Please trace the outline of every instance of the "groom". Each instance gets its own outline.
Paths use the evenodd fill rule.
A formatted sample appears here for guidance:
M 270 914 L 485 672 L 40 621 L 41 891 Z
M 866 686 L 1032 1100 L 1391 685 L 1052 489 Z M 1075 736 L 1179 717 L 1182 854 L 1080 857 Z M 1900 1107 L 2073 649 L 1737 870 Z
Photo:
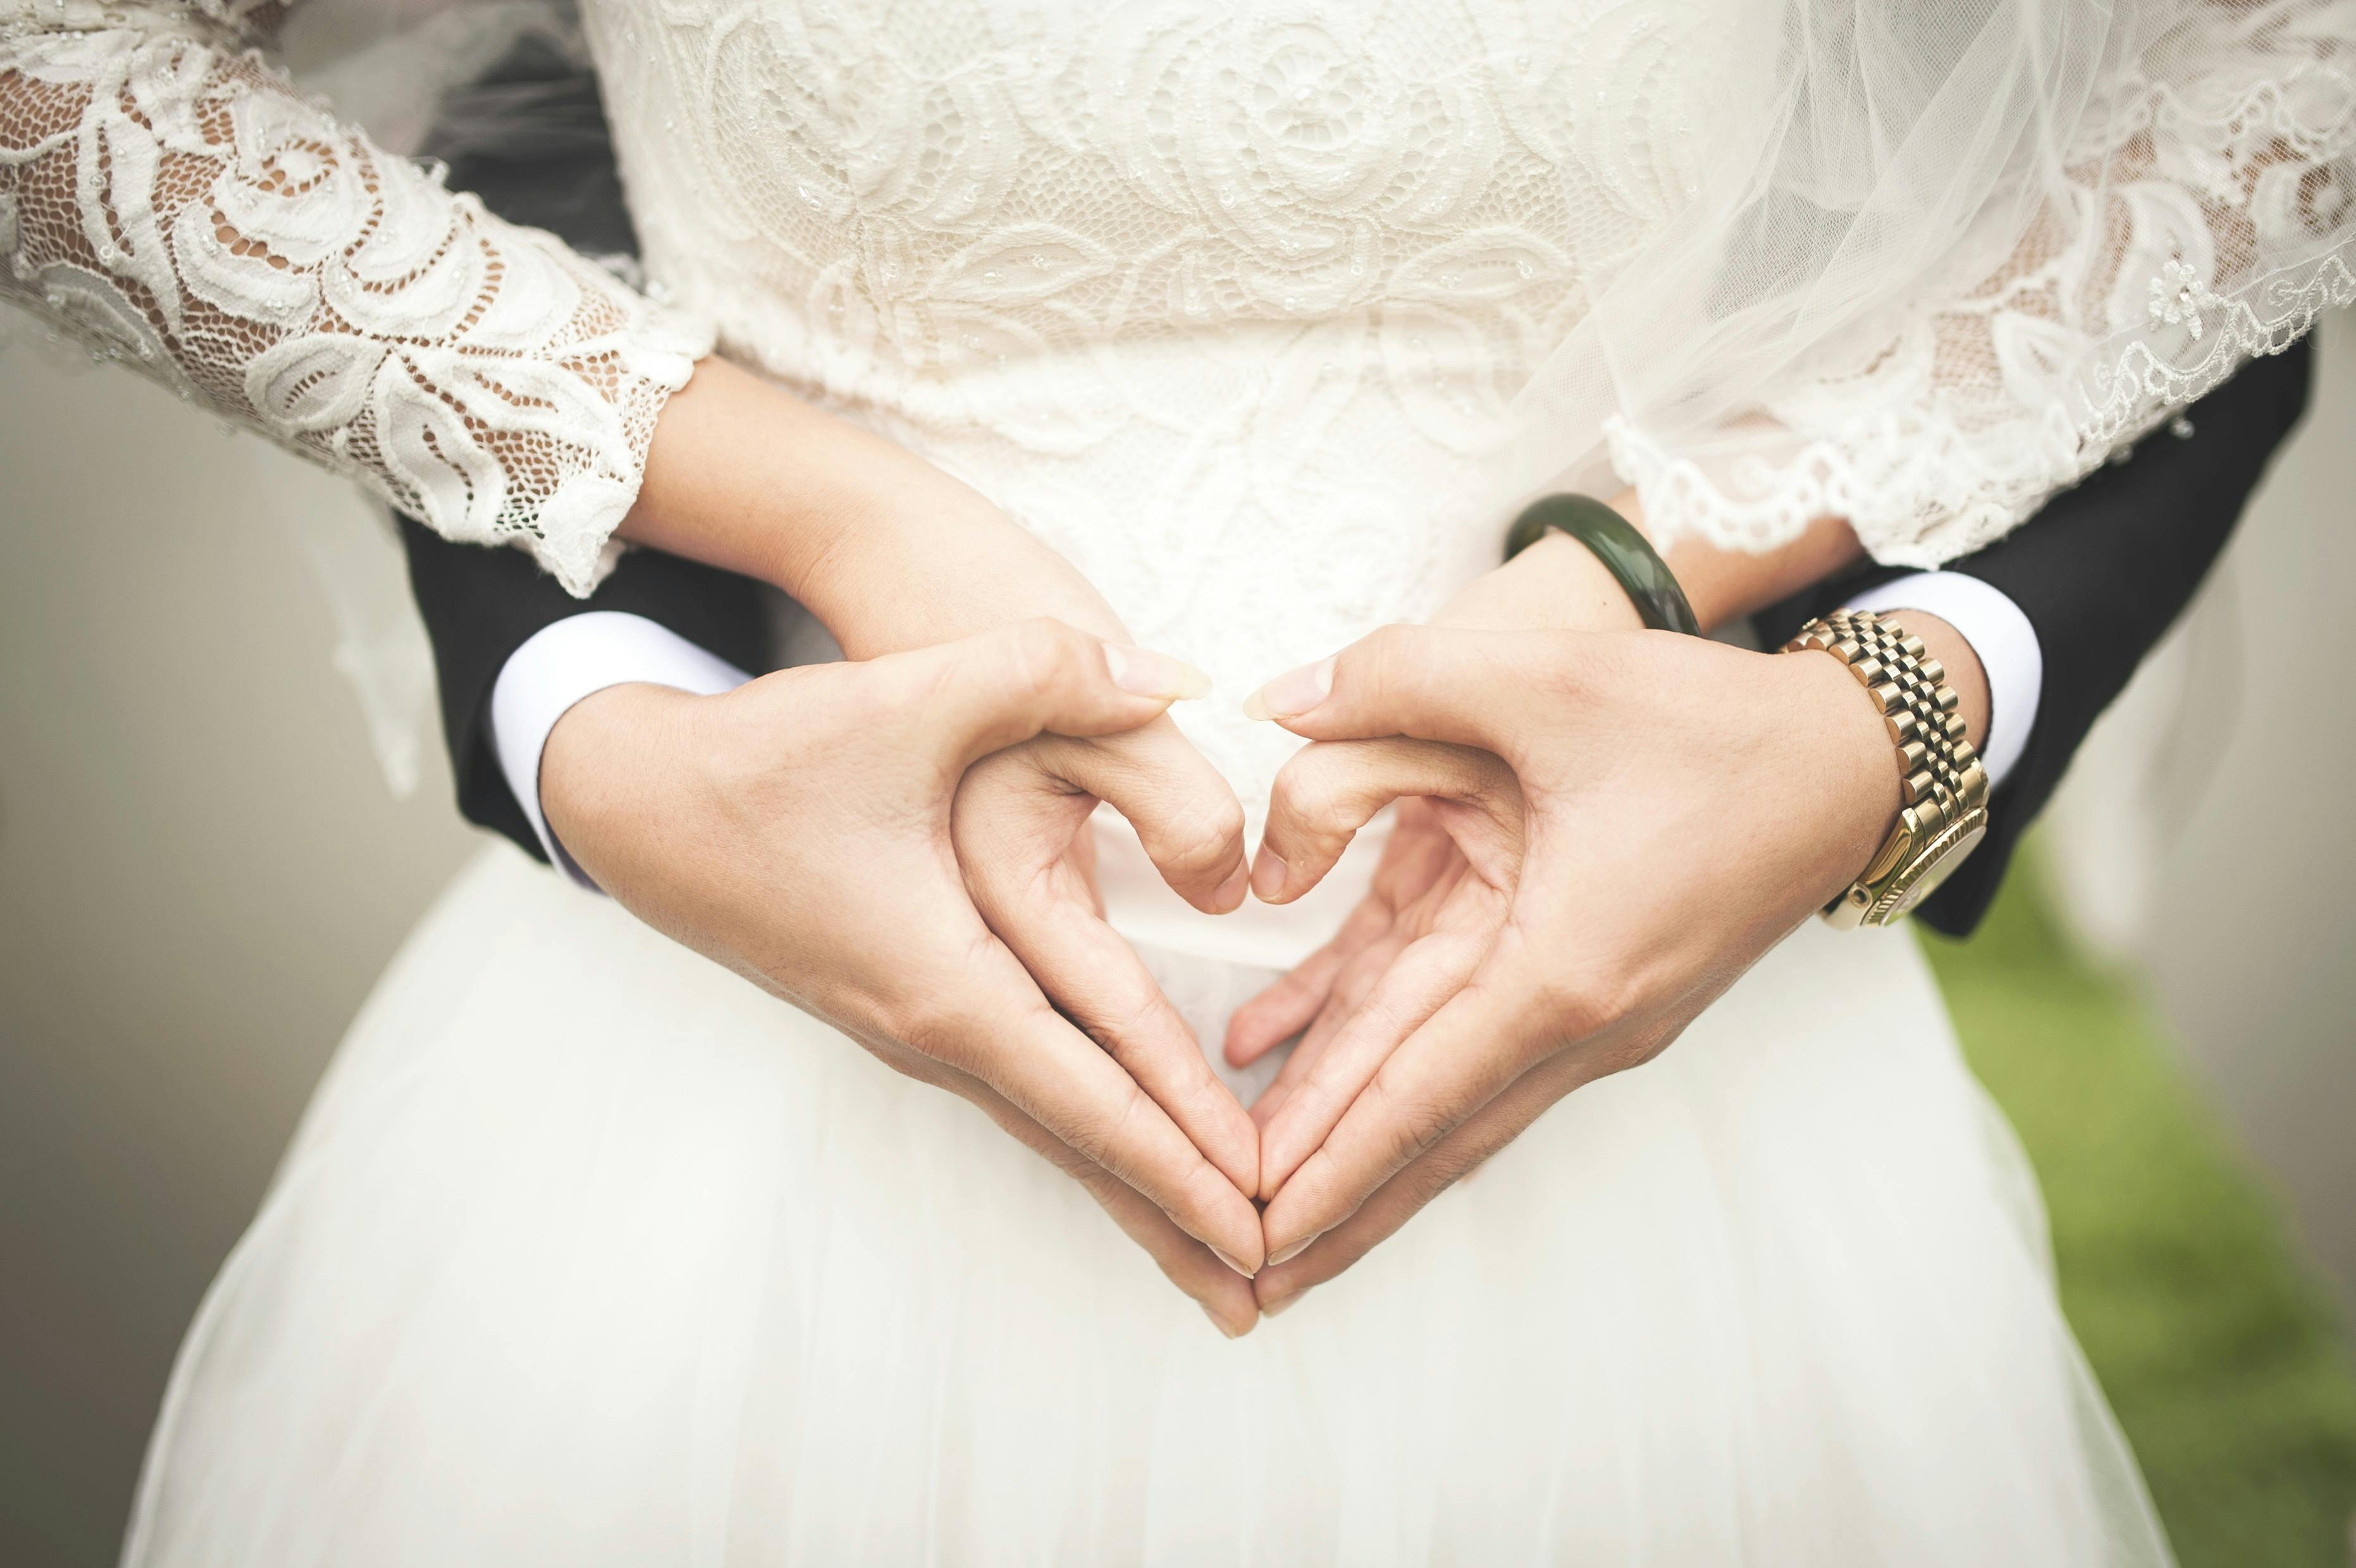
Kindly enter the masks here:
M 1984 751 L 1997 782 L 1987 843 L 1922 909 L 1924 920 L 1951 935 L 1969 932 L 1988 906 L 2020 834 L 2044 804 L 2091 725 L 2186 604 L 2222 548 L 2247 495 L 2305 403 L 2308 367 L 2305 347 L 2251 365 L 2194 410 L 2190 437 L 2155 434 L 2126 463 L 2100 471 L 2002 542 L 1934 574 L 1867 570 L 1818 585 L 1759 617 L 1762 643 L 1773 647 L 1807 616 L 1840 605 L 1926 612 L 1956 628 L 1983 671 L 1991 710 Z M 412 585 L 436 650 L 445 728 L 463 813 L 583 880 L 541 801 L 627 779 L 633 799 L 669 803 L 633 820 L 599 819 L 601 833 L 663 832 L 671 861 L 683 842 L 734 859 L 752 852 L 687 784 L 686 760 L 616 740 L 615 726 L 569 725 L 563 746 L 549 745 L 568 715 L 596 693 L 639 682 L 715 693 L 769 666 L 776 604 L 748 581 L 651 552 L 630 555 L 592 602 L 573 601 L 520 553 L 451 544 L 404 519 Z M 435 148 L 452 165 L 452 180 L 510 219 L 551 228 L 587 252 L 627 253 L 635 247 L 591 80 L 553 55 L 525 49 L 500 68 L 498 91 L 529 93 L 541 107 L 531 136 Z M 1352 1251 L 1333 1240 L 1261 1279 L 1262 1307 L 1288 1301 L 1373 1244 L 1362 1229 Z M 1366 1173 L 1337 1213 L 1416 1167 L 1413 1157 Z M 1430 1191 L 1410 1180 L 1403 1219 Z M 789 763 L 793 736 L 766 737 Z M 694 900 L 691 880 L 669 896 Z

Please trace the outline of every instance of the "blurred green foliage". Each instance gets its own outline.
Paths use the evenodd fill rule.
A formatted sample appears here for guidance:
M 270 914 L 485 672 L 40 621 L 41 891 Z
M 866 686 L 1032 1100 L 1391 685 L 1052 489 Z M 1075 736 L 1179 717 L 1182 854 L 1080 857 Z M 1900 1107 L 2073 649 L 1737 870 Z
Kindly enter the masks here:
M 2091 960 L 2051 912 L 2033 855 L 2025 855 L 1982 930 L 1964 944 L 1924 934 L 1924 946 L 1945 990 L 1968 1060 L 2018 1130 L 2044 1187 L 2064 1309 L 2134 1448 L 2184 1568 L 2350 1568 L 2356 1503 L 2356 1378 L 2338 1306 L 2305 1264 L 2277 1201 L 2238 1150 L 2132 975 Z

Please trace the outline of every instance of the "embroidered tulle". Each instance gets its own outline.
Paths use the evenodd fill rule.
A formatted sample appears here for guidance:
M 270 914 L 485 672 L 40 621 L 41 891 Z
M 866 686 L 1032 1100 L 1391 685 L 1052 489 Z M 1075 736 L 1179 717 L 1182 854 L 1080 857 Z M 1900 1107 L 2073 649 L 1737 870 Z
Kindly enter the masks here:
M 1663 358 L 1687 363 L 1625 377 L 1605 431 L 1616 466 L 1664 524 L 1741 548 L 1772 546 L 1819 515 L 1847 516 L 1879 559 L 1932 565 L 1983 545 L 2259 354 L 2281 351 L 2356 288 L 2356 8 L 2340 0 L 2184 0 L 2098 7 L 1951 5 L 1897 5 L 1882 17 L 1882 41 L 1866 36 L 1815 44 L 1815 104 L 1786 113 L 1751 172 L 1763 195 L 1739 207 L 1730 233 L 1745 239 L 1711 258 L 1711 322 Z M 2019 37 L 2046 44 L 1996 65 L 1976 60 L 2017 9 Z M 1933 62 L 1967 38 L 1976 47 L 1922 81 L 1893 69 L 1904 56 Z
M 260 0 L 135 5 L 16 0 L 0 5 L 0 295 L 184 395 L 367 483 L 387 500 L 454 539 L 526 545 L 573 593 L 586 594 L 612 560 L 610 536 L 635 499 L 656 415 L 710 344 L 708 330 L 655 306 L 543 234 L 506 225 L 408 160 L 386 155 L 248 52 L 274 31 L 284 7 Z

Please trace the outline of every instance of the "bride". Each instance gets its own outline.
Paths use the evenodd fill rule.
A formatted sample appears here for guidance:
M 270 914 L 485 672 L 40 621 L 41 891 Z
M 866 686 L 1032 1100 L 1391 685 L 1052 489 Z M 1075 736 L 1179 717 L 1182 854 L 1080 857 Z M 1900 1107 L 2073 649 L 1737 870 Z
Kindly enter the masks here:
M 1575 3 L 1018 5 L 1006 0 L 584 0 L 650 284 L 644 294 L 378 149 L 261 62 L 278 0 L 0 3 L 0 291 L 130 366 L 347 473 L 452 539 L 517 545 L 586 596 L 633 541 L 764 577 L 802 603 L 850 655 L 708 696 L 623 685 L 567 713 L 540 763 L 548 830 L 612 902 L 494 854 L 459 878 L 383 977 L 188 1337 L 152 1445 L 126 1563 L 2164 1563 L 2142 1486 L 2059 1316 L 2028 1176 L 1959 1060 L 1935 990 L 1908 939 L 1808 922 L 1870 859 L 1899 805 L 1882 721 L 1838 663 L 1648 633 L 1592 553 L 1556 537 L 1495 565 L 1514 503 L 1542 487 L 1617 491 L 1715 625 L 1853 557 L 1930 564 L 1971 549 L 2351 293 L 2356 23 L 2344 0 Z M 1969 647 L 1907 617 L 1968 686 Z

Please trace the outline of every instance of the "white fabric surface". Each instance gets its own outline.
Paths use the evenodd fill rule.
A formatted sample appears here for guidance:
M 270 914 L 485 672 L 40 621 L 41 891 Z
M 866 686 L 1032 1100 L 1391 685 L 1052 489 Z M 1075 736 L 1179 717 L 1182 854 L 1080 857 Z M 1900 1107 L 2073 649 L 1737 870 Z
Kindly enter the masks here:
M 188 1564 L 819 1568 L 905 1563 L 1415 1568 L 1441 1564 L 2033 1568 L 2165 1562 L 2137 1482 L 2058 1314 L 2030 1176 L 1958 1058 L 1933 985 L 1908 936 L 1804 928 L 1654 1063 L 1580 1090 L 1351 1272 L 1238 1342 L 1223 1339 L 1073 1184 L 953 1097 L 893 1073 L 848 1041 L 498 846 L 488 847 L 413 936 L 352 1029 L 260 1214 L 201 1308 L 167 1395 L 124 1561 L 133 1568 Z M 1149 952 L 1151 967 L 1204 1039 L 1270 972 Z
M 1990 714 L 1981 757 L 1992 788 L 2003 783 L 2021 757 L 2034 725 L 2041 691 L 2043 669 L 2041 646 L 2032 624 L 2011 598 L 1987 582 L 1960 572 L 1910 574 L 1848 599 L 1844 608 L 1879 613 L 1917 608 L 1949 622 L 1972 647 L 1983 668 L 1989 693 Z

